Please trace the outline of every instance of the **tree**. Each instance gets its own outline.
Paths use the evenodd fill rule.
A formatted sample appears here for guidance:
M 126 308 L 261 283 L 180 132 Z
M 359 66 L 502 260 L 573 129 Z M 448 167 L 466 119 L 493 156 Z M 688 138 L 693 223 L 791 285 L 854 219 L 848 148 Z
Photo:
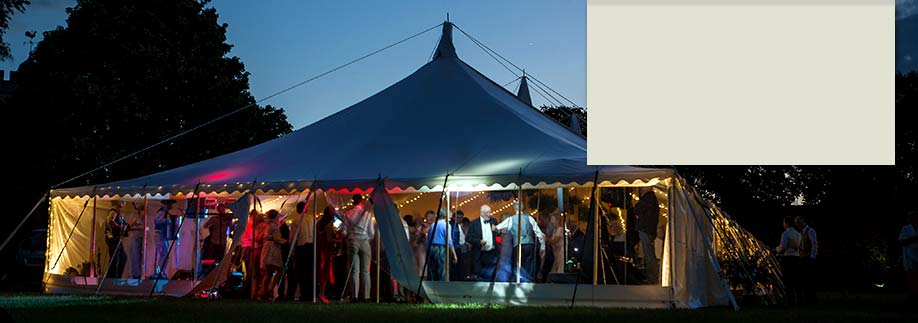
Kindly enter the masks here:
M 577 116 L 580 127 L 579 131 L 583 136 L 587 136 L 587 128 L 586 109 L 578 107 L 574 108 L 566 106 L 544 106 L 544 105 L 539 108 L 543 113 L 569 127 L 572 127 L 571 119 L 573 116 Z
M 906 118 L 899 118 L 896 127 L 896 166 L 760 166 L 756 165 L 742 166 L 678 166 L 676 170 L 708 198 L 713 200 L 729 211 L 741 215 L 747 210 L 765 207 L 786 206 L 803 196 L 805 204 L 835 206 L 849 205 L 853 201 L 864 200 L 865 191 L 854 187 L 869 187 L 873 191 L 891 198 L 905 198 L 916 192 L 916 177 L 918 173 L 918 133 L 914 122 Z M 918 104 L 918 72 L 896 75 L 896 111 L 907 116 Z M 586 132 L 586 110 L 565 107 L 543 107 L 542 112 L 564 124 L 569 124 L 571 115 L 576 114 L 581 116 L 583 132 Z
M 245 148 L 277 137 L 292 131 L 283 110 L 270 106 L 258 107 L 249 91 L 248 74 L 238 57 L 227 57 L 232 46 L 225 42 L 227 25 L 218 23 L 217 10 L 206 7 L 207 1 L 181 0 L 151 1 L 101 0 L 79 0 L 74 8 L 68 8 L 67 26 L 46 32 L 29 59 L 20 68 L 19 89 L 11 99 L 12 110 L 21 115 L 19 119 L 34 122 L 45 141 L 25 141 L 21 151 L 28 151 L 25 167 L 40 167 L 41 176 L 32 180 L 39 183 L 35 189 L 39 192 L 56 183 L 245 106 L 252 107 L 173 141 L 67 185 L 76 186 L 130 178 L 168 169 Z
M 4 40 L 3 37 L 8 27 L 9 20 L 17 11 L 21 13 L 25 11 L 25 7 L 31 3 L 27 0 L 0 0 L 0 61 L 4 61 L 11 58 L 9 46 Z

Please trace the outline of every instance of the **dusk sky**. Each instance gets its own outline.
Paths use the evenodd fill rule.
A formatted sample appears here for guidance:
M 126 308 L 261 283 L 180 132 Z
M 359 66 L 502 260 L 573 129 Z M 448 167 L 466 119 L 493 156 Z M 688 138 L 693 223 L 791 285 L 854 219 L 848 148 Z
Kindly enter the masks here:
M 586 105 L 586 0 L 418 1 L 299 1 L 289 0 L 260 2 L 236 0 L 216 0 L 209 4 L 217 8 L 221 22 L 228 24 L 227 42 L 235 46 L 231 54 L 240 57 L 250 73 L 251 93 L 259 99 L 442 22 L 448 11 L 454 23 L 579 105 Z M 266 102 L 286 109 L 289 121 L 297 129 L 362 100 L 407 76 L 427 61 L 439 36 L 439 30 L 435 30 Z M 5 38 L 10 45 L 14 59 L 0 64 L 3 70 L 15 70 L 27 55 L 29 46 L 23 32 L 30 30 L 43 32 L 65 24 L 65 8 L 75 5 L 74 0 L 33 0 L 26 13 L 14 15 Z M 516 78 L 457 31 L 454 36 L 459 57 L 501 85 Z M 897 61 L 910 69 L 915 56 L 913 42 L 903 41 L 914 37 L 915 14 L 918 10 L 918 0 L 897 0 L 896 21 L 908 22 L 897 28 Z M 539 106 L 549 102 L 533 91 L 534 105 Z M 507 86 L 514 92 L 519 82 Z M 434 125 L 417 125 L 420 130 Z
M 235 46 L 230 54 L 240 57 L 250 74 L 251 93 L 259 99 L 445 21 L 447 11 L 452 22 L 579 105 L 585 105 L 586 89 L 586 2 L 581 0 L 532 1 L 528 0 L 497 1 L 268 1 L 217 0 L 209 4 L 217 8 L 221 23 L 228 23 L 227 42 Z M 286 108 L 289 122 L 296 128 L 302 127 L 362 100 L 402 79 L 427 62 L 440 34 L 439 28 L 263 103 Z M 4 70 L 15 70 L 27 55 L 29 46 L 23 32 L 30 30 L 46 31 L 65 24 L 65 8 L 74 6 L 75 1 L 33 0 L 26 13 L 14 15 L 5 39 L 10 44 L 14 59 L 0 65 Z M 501 85 L 514 80 L 515 76 L 498 64 L 461 33 L 454 31 L 454 38 L 459 57 Z M 548 104 L 545 99 L 533 92 L 534 105 Z M 416 131 L 436 126 L 418 124 Z M 513 92 L 518 82 L 507 87 Z

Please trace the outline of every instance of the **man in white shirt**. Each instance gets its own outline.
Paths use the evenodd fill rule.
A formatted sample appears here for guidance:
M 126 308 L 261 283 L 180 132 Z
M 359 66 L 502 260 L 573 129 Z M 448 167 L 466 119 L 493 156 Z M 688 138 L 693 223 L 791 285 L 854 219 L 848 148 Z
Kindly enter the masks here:
M 544 255 L 545 249 L 545 237 L 538 225 L 537 221 L 531 216 L 522 214 L 521 206 L 519 201 L 514 202 L 515 214 L 503 220 L 497 227 L 498 231 L 510 233 L 511 242 L 509 241 L 513 247 L 514 256 L 512 265 L 513 275 L 515 276 L 517 272 L 517 264 L 520 264 L 519 277 L 519 282 L 535 282 L 537 263 L 537 258 L 534 244 L 538 242 L 539 255 Z M 525 216 L 521 222 L 520 219 Z
M 350 288 L 352 292 L 352 296 L 354 300 L 360 298 L 364 301 L 369 301 L 371 284 L 369 273 L 371 249 L 369 241 L 375 234 L 372 225 L 372 215 L 366 210 L 370 207 L 365 206 L 363 196 L 359 194 L 354 194 L 352 198 L 354 207 L 346 212 L 344 222 L 348 245 L 348 255 L 351 263 L 350 278 Z M 362 298 L 359 292 L 362 284 L 363 290 Z
M 801 240 L 801 235 L 794 227 L 794 220 L 790 217 L 785 217 L 783 225 L 785 229 L 782 235 L 779 246 L 776 249 L 779 256 L 789 256 L 798 257 L 800 256 Z
M 913 211 L 908 214 L 908 223 L 900 230 L 899 241 L 903 249 L 903 260 L 904 270 L 906 274 L 907 285 L 909 292 L 908 298 L 911 303 L 918 304 L 918 212 Z
M 799 301 L 799 271 L 801 239 L 801 234 L 795 230 L 795 222 L 793 217 L 788 216 L 784 218 L 783 225 L 785 230 L 781 238 L 779 246 L 776 248 L 777 258 L 780 262 L 785 290 L 786 300 L 787 304 L 792 305 L 796 305 Z
M 489 205 L 485 204 L 480 207 L 480 217 L 472 222 L 465 237 L 465 242 L 470 245 L 469 255 L 472 259 L 472 278 L 484 281 L 489 281 L 492 279 L 493 271 L 498 255 L 498 251 L 496 247 L 496 240 L 497 234 L 496 230 L 497 222 L 491 216 L 492 211 Z

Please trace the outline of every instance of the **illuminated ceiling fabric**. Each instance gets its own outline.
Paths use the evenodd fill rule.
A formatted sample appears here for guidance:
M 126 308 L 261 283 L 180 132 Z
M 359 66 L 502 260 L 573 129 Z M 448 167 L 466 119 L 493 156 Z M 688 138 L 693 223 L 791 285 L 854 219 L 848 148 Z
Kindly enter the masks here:
M 449 172 L 452 180 L 473 179 L 477 184 L 548 183 L 590 183 L 597 168 L 586 164 L 586 139 L 527 104 L 459 59 L 450 43 L 440 42 L 438 57 L 423 66 L 409 76 L 367 99 L 283 137 L 226 155 L 143 177 L 100 185 L 101 194 L 135 194 L 145 185 L 152 187 L 163 186 L 162 193 L 190 192 L 198 182 L 212 185 L 212 193 L 229 183 L 229 190 L 245 191 L 237 183 L 266 182 L 271 189 L 284 189 L 295 183 L 308 188 L 307 182 L 316 181 L 319 188 L 341 188 L 355 182 L 372 182 L 379 177 L 387 177 L 389 184 L 402 189 L 441 186 L 443 176 Z M 602 179 L 631 181 L 672 175 L 668 169 L 650 169 L 625 166 L 601 166 Z M 77 196 L 89 194 L 93 186 L 55 190 L 55 196 Z

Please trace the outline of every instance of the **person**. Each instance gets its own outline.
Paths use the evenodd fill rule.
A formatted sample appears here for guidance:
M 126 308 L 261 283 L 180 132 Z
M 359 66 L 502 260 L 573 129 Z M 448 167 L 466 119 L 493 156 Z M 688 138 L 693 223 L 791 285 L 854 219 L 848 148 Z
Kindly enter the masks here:
M 580 266 L 582 262 L 587 260 L 582 253 L 587 247 L 585 244 L 586 238 L 585 233 L 581 230 L 577 221 L 573 220 L 567 220 L 566 223 L 567 228 L 565 232 L 568 238 L 567 247 L 567 259 L 564 261 L 573 260 L 571 263 L 575 266 Z M 570 271 L 566 267 L 564 272 L 568 272 L 573 271 L 574 268 L 570 268 Z
M 107 269 L 106 276 L 112 278 L 120 278 L 126 261 L 121 243 L 123 238 L 126 236 L 128 228 L 122 213 L 123 202 L 119 200 L 112 200 L 110 209 L 107 216 L 107 220 L 105 228 L 105 242 L 109 252 L 110 262 L 110 268 Z
M 425 278 L 427 277 L 425 268 L 427 256 L 427 241 L 430 225 L 435 219 L 435 214 L 431 209 L 425 213 L 423 218 L 416 225 L 415 235 L 412 240 L 414 241 L 413 250 L 416 269 L 420 277 Z
M 557 211 L 551 213 L 550 220 L 552 231 L 549 239 L 553 256 L 553 261 L 551 266 L 550 273 L 564 273 L 564 264 L 567 256 L 564 253 L 564 235 L 565 231 L 561 221 L 561 212 L 556 210 Z
M 428 279 L 434 281 L 442 281 L 446 279 L 446 258 L 448 253 L 453 263 L 457 262 L 458 258 L 452 244 L 447 245 L 447 231 L 449 212 L 446 208 L 441 208 L 438 213 L 436 222 L 430 226 L 428 233 L 429 253 L 427 259 Z
M 156 245 L 156 256 L 155 273 L 156 277 L 162 279 L 166 278 L 168 265 L 166 262 L 167 258 L 167 254 L 172 243 L 177 238 L 177 220 L 181 212 L 174 209 L 175 200 L 171 199 L 161 200 L 161 206 L 154 216 L 154 237 Z
M 470 254 L 471 244 L 466 241 L 466 239 L 471 222 L 468 217 L 462 217 L 460 222 L 461 244 L 459 258 L 459 271 L 461 280 L 472 280 L 471 261 Z
M 318 300 L 325 304 L 330 303 L 326 297 L 326 288 L 329 283 L 335 284 L 335 279 L 333 265 L 334 257 L 337 251 L 337 244 L 341 242 L 337 238 L 337 232 L 335 231 L 334 224 L 335 210 L 330 206 L 326 206 L 316 224 L 317 228 L 316 236 L 317 260 L 318 296 Z
M 461 268 L 459 265 L 461 262 L 461 249 L 464 242 L 464 234 L 461 230 L 461 220 L 464 216 L 463 211 L 457 210 L 450 218 L 449 224 L 450 234 L 449 241 L 453 249 L 456 250 L 457 256 L 457 261 L 455 266 L 449 266 L 450 281 L 457 281 L 461 280 Z
M 491 217 L 492 210 L 488 204 L 483 204 L 480 208 L 480 216 L 469 227 L 466 237 L 466 242 L 470 245 L 469 256 L 472 260 L 472 280 L 479 279 L 483 281 L 490 281 L 499 251 L 496 247 L 496 238 L 498 235 L 496 231 L 497 222 Z
M 319 229 L 314 227 L 314 218 L 311 214 L 306 214 L 307 208 L 307 202 L 301 201 L 296 204 L 295 213 L 292 217 L 289 227 L 291 236 L 293 240 L 293 253 L 294 261 L 293 270 L 289 272 L 288 276 L 289 286 L 286 297 L 288 299 L 294 299 L 296 288 L 298 285 L 300 293 L 300 299 L 312 299 L 313 289 L 315 285 L 313 277 L 314 230 Z
M 908 292 L 908 302 L 914 305 L 918 305 L 918 212 L 913 211 L 908 214 L 907 220 L 908 222 L 901 230 L 898 239 L 903 249 L 903 264 L 906 277 Z
M 143 215 L 145 211 L 142 204 L 140 205 L 133 204 L 135 212 L 124 213 L 124 217 L 127 233 L 122 239 L 122 249 L 126 256 L 125 266 L 121 278 L 138 279 L 142 277 L 142 257 L 143 233 L 144 229 L 143 222 Z
M 505 218 L 501 223 L 496 226 L 498 230 L 508 233 L 511 240 L 509 243 L 513 248 L 512 275 L 521 282 L 534 282 L 537 268 L 536 259 L 536 248 L 535 244 L 538 243 L 539 256 L 544 255 L 546 245 L 545 241 L 545 237 L 538 225 L 537 221 L 531 216 L 523 214 L 520 201 L 514 202 L 515 214 Z M 520 269 L 516 269 L 519 263 Z M 524 215 L 526 218 L 521 220 Z M 535 236 L 536 242 L 532 237 Z
M 256 296 L 256 300 L 273 300 L 274 287 L 280 277 L 280 272 L 284 266 L 283 262 L 281 245 L 286 241 L 281 236 L 280 230 L 277 220 L 279 212 L 273 209 L 265 213 L 266 220 L 260 222 L 256 228 L 256 234 L 255 241 L 256 249 L 261 249 L 260 256 L 260 278 L 259 291 Z
M 658 226 L 660 213 L 659 202 L 652 188 L 642 188 L 643 192 L 634 208 L 634 212 L 636 216 L 636 227 L 640 244 L 641 254 L 644 266 L 644 271 L 648 284 L 657 284 L 658 280 L 660 268 L 655 253 L 655 242 Z
M 795 225 L 801 236 L 801 240 L 799 252 L 799 264 L 798 277 L 801 303 L 811 304 L 815 302 L 814 289 L 815 282 L 817 278 L 817 273 L 815 269 L 818 252 L 818 242 L 815 230 L 810 227 L 803 216 L 797 216 L 795 219 Z
M 296 290 L 298 284 L 297 275 L 297 267 L 295 262 L 292 258 L 291 249 L 292 238 L 291 227 L 292 221 L 286 221 L 287 216 L 279 215 L 276 221 L 278 225 L 281 238 L 285 240 L 281 245 L 281 252 L 282 270 L 283 276 L 280 276 L 280 281 L 277 286 L 278 294 L 275 301 L 281 301 L 288 300 L 287 296 L 295 296 Z M 295 301 L 299 300 L 295 298 L 289 298 Z
M 348 257 L 350 260 L 350 285 L 351 295 L 355 301 L 359 298 L 363 301 L 369 301 L 371 284 L 369 271 L 370 265 L 371 248 L 369 242 L 374 236 L 372 221 L 372 215 L 368 212 L 362 195 L 358 194 L 352 195 L 353 207 L 347 211 L 344 221 L 345 229 L 348 245 Z M 360 293 L 361 285 L 363 290 L 362 295 Z
M 249 213 L 246 227 L 241 239 L 240 261 L 244 262 L 245 278 L 242 289 L 249 292 L 252 299 L 255 299 L 258 291 L 258 275 L 260 264 L 261 244 L 258 245 L 259 249 L 256 249 L 256 241 L 255 232 L 258 225 L 262 222 L 260 213 L 254 207 Z
M 783 225 L 785 230 L 782 235 L 779 245 L 776 248 L 776 253 L 781 266 L 787 302 L 790 306 L 798 304 L 798 273 L 799 253 L 801 242 L 801 234 L 795 230 L 794 218 L 788 216 L 784 218 Z
M 226 206 L 222 203 L 216 205 L 217 214 L 207 219 L 202 226 L 203 231 L 209 232 L 206 237 L 202 237 L 203 245 L 202 259 L 221 261 L 226 251 L 227 238 L 230 237 L 234 224 L 233 220 L 234 216 L 227 212 Z

